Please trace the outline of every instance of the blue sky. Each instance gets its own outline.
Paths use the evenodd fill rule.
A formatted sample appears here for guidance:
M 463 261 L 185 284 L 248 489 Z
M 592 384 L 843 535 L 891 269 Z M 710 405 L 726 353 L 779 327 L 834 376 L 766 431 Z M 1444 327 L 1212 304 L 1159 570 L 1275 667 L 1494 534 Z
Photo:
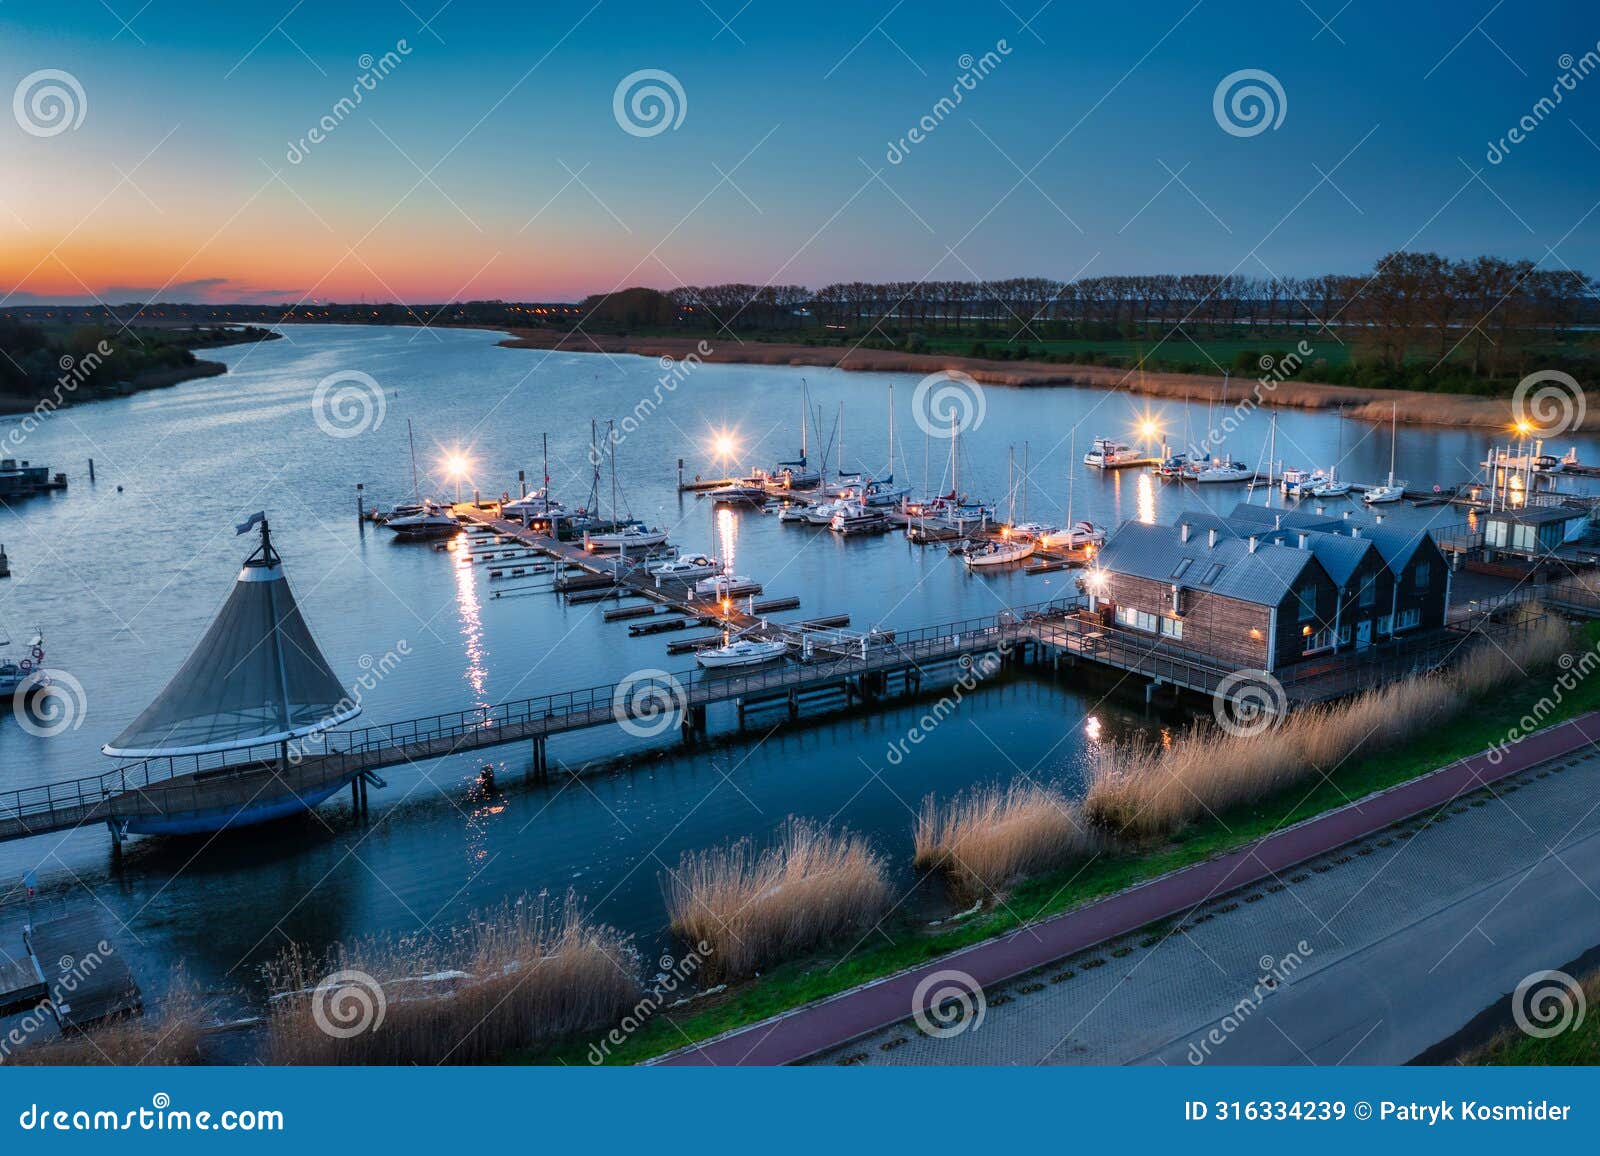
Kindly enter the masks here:
M 565 298 L 626 284 L 960 278 L 1169 271 L 1301 274 L 1360 270 L 1402 244 L 1460 256 L 1488 252 L 1600 269 L 1600 73 L 1585 79 L 1496 165 L 1484 155 L 1557 84 L 1563 57 L 1597 49 L 1600 13 L 1580 3 L 1249 3 L 1210 0 L 1114 5 L 1031 0 L 783 5 L 766 0 L 636 4 L 613 0 L 521 7 L 419 0 L 339 5 L 22 2 L 0 6 L 0 80 L 9 92 L 40 69 L 62 69 L 79 82 L 87 109 L 78 128 L 42 137 L 0 118 L 0 288 L 12 303 L 122 293 L 225 298 Z M 643 68 L 671 73 L 686 96 L 682 124 L 653 136 L 629 135 L 613 117 L 613 93 L 622 78 Z M 1282 124 L 1253 136 L 1229 135 L 1212 115 L 1217 83 L 1242 68 L 1270 72 L 1285 94 Z M 993 51 L 1000 62 L 897 164 L 885 154 L 958 83 L 962 57 Z M 295 162 L 292 147 L 357 84 L 363 53 L 379 57 L 406 42 L 400 63 Z

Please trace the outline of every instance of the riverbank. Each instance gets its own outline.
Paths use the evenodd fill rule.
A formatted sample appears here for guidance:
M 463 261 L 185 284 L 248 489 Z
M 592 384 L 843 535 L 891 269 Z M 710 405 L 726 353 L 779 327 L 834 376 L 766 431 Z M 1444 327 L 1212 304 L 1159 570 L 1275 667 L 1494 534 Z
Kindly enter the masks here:
M 1162 372 L 1143 372 L 1097 365 L 992 360 L 961 356 L 770 342 L 719 342 L 697 337 L 639 337 L 537 329 L 513 329 L 501 345 L 512 348 L 609 353 L 680 359 L 694 355 L 707 362 L 782 366 L 817 366 L 857 372 L 892 372 L 924 375 L 950 369 L 966 373 L 980 383 L 1019 388 L 1067 386 L 1122 390 L 1141 395 L 1234 406 L 1256 396 L 1260 405 L 1301 409 L 1344 409 L 1348 418 L 1387 423 L 1392 409 L 1399 422 L 1504 431 L 1511 420 L 1511 399 L 1330 385 L 1289 380 L 1263 385 L 1261 380 Z M 1600 430 L 1599 410 L 1566 432 Z
M 819 954 L 772 968 L 762 976 L 707 999 L 678 1016 L 663 1011 L 605 1057 L 607 1063 L 635 1063 L 783 1015 L 1017 931 L 1201 865 L 1217 863 L 1247 847 L 1360 800 L 1418 780 L 1491 749 L 1550 693 L 1544 679 L 1528 679 L 1451 726 L 1436 728 L 1389 750 L 1348 760 L 1312 790 L 1292 789 L 1199 821 L 1165 838 L 1019 883 L 998 903 L 964 918 L 921 927 L 904 920 L 884 929 L 888 942 L 861 945 L 853 952 Z M 1600 684 L 1582 682 L 1552 710 L 1545 711 L 1539 733 L 1600 708 Z M 520 1053 L 515 1058 L 534 1062 L 583 1062 L 581 1048 Z M 1592 647 L 1600 638 L 1600 623 L 1589 623 L 1577 637 Z
M 137 362 L 119 361 L 119 354 L 94 352 L 66 360 L 52 360 L 49 378 L 34 377 L 34 389 L 44 391 L 30 394 L 0 390 L 0 416 L 26 414 L 44 404 L 50 409 L 119 397 L 227 373 L 227 364 L 196 358 L 192 351 L 281 339 L 282 333 L 252 327 L 236 330 L 213 329 L 198 333 L 176 332 L 156 325 L 169 338 L 159 343 L 165 352 L 150 357 L 163 363 L 136 367 Z M 95 332 L 78 337 L 84 345 L 96 338 Z M 75 376 L 74 362 L 87 367 L 81 376 Z

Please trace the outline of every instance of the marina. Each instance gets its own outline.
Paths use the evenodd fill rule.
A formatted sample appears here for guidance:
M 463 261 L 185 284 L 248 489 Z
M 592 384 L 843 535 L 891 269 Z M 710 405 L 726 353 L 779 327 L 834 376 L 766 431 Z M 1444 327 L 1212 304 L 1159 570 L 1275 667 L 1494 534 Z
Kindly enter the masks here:
M 245 404 L 218 380 L 185 385 L 189 409 L 144 409 L 145 436 L 203 456 L 213 473 L 180 483 L 152 469 L 110 469 L 117 436 L 91 408 L 76 417 L 104 447 L 98 481 L 62 501 L 18 508 L 31 525 L 4 535 L 26 585 L 30 617 L 6 622 L 13 639 L 49 632 L 50 664 L 84 682 L 84 723 L 44 739 L 10 723 L 1 732 L 0 864 L 19 872 L 54 845 L 71 869 L 41 869 L 46 891 L 69 895 L 82 879 L 135 878 L 191 856 L 190 837 L 140 835 L 135 828 L 226 816 L 272 798 L 305 815 L 230 829 L 203 845 L 208 887 L 179 878 L 161 900 L 199 915 L 257 892 L 293 891 L 303 869 L 360 898 L 341 902 L 340 934 L 404 923 L 406 906 L 493 902 L 530 881 L 606 893 L 651 846 L 652 815 L 683 822 L 663 856 L 795 814 L 837 809 L 889 842 L 905 838 L 903 798 L 964 788 L 994 760 L 991 733 L 1068 785 L 1079 781 L 1099 735 L 1154 733 L 1194 714 L 1231 670 L 1198 651 L 1152 647 L 1138 632 L 1091 616 L 1080 581 L 1125 522 L 1169 524 L 1185 508 L 1227 513 L 1241 502 L 1310 510 L 1281 495 L 1282 463 L 1233 485 L 1187 485 L 1148 466 L 1097 471 L 1073 447 L 1118 426 L 1104 393 L 990 391 L 988 423 L 961 436 L 960 477 L 951 477 L 947 440 L 895 438 L 903 503 L 875 508 L 889 529 L 858 536 L 779 516 L 841 499 L 764 480 L 765 500 L 728 506 L 704 495 L 754 473 L 694 469 L 716 454 L 660 422 L 633 433 L 617 460 L 619 482 L 638 520 L 667 534 L 651 546 L 586 549 L 581 528 L 545 533 L 551 503 L 574 510 L 594 481 L 588 428 L 605 403 L 510 415 L 519 432 L 452 418 L 442 399 L 453 376 L 498 356 L 493 334 L 453 331 L 422 361 L 404 332 L 320 327 L 252 353 L 236 373 L 257 399 Z M 191 651 L 241 557 L 231 527 L 245 515 L 228 475 L 256 467 L 255 439 L 277 437 L 293 460 L 318 464 L 271 524 L 305 616 L 334 674 L 363 712 L 286 766 L 280 744 L 111 765 L 97 748 L 142 711 Z M 1441 479 L 1389 508 L 1385 524 L 1477 535 L 1492 504 L 1534 509 L 1590 503 L 1581 468 L 1491 489 L 1457 465 L 1487 457 L 1479 434 L 1401 429 L 1397 455 L 1407 477 Z M 356 352 L 377 374 L 405 375 L 410 405 L 332 464 L 306 411 L 299 358 Z M 124 601 L 104 552 L 74 549 L 70 572 L 99 589 L 130 628 L 96 632 L 33 573 L 37 541 L 67 511 L 129 518 L 134 572 L 164 575 Z M 1314 702 L 1440 659 L 1474 624 L 1462 617 L 1489 593 L 1460 582 L 1457 614 L 1434 645 L 1311 664 L 1284 680 L 1294 703 Z M 1380 479 L 1388 468 L 1388 432 L 1320 414 L 1282 414 L 1276 436 L 1289 461 L 1340 462 L 1339 478 Z M 1000 641 L 1016 655 L 962 706 L 975 722 L 940 732 L 953 756 L 937 770 L 884 767 L 884 748 Z M 441 504 L 456 527 L 441 540 L 410 542 L 344 512 L 357 479 L 368 509 L 404 504 L 413 492 L 405 415 L 414 425 L 422 492 L 447 493 L 458 483 L 439 462 L 470 458 L 462 502 Z M 734 413 L 753 380 L 775 400 L 794 397 L 795 371 L 704 365 L 695 385 L 706 412 Z M 220 978 L 253 953 L 267 924 L 248 914 L 211 944 L 184 934 L 182 950 L 204 978 Z M 625 879 L 603 912 L 652 942 L 660 942 L 659 890 L 649 870 Z M 616 691 L 638 670 L 666 674 L 667 712 L 622 717 L 664 730 L 639 739 L 614 712 Z M 818 407 L 881 412 L 872 377 L 807 372 Z M 206 486 L 206 532 L 178 541 L 157 534 L 155 515 L 193 485 Z M 851 422 L 858 487 L 887 474 L 887 422 Z M 695 656 L 738 639 L 785 643 L 784 656 L 756 665 L 704 670 Z M 172 934 L 133 924 L 151 946 L 127 945 L 132 970 L 148 979 Z M 639 358 L 609 388 L 619 411 L 649 385 L 653 363 Z M 737 434 L 750 458 L 791 457 L 797 430 L 779 421 L 766 451 L 750 433 Z M 1014 541 L 1032 543 L 1032 554 L 997 566 L 967 566 L 968 552 Z M 653 569 L 681 558 L 714 561 L 719 575 L 659 581 Z M 366 868 L 338 857 L 355 840 L 400 896 L 362 886 Z M 1263 456 L 1266 421 L 1236 435 L 1241 460 Z M 575 356 L 540 370 L 552 384 L 593 373 Z M 858 796 L 863 761 L 896 788 Z M 1360 508 L 1353 495 L 1322 502 L 1333 517 Z M 144 900 L 111 897 L 113 909 L 130 919 Z M 331 931 L 300 920 L 295 932 L 314 942 Z M 39 456 L 85 456 L 63 439 Z M 917 428 L 901 387 L 900 431 Z M 114 654 L 120 679 L 85 654 Z M 523 477 L 549 479 L 522 499 Z M 1580 438 L 1578 460 L 1600 453 Z M 691 810 L 718 783 L 714 804 Z

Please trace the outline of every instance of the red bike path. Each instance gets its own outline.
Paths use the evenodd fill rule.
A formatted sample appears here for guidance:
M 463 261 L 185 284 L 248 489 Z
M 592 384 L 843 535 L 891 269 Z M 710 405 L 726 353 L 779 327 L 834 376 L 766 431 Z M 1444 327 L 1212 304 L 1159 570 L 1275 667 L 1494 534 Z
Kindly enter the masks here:
M 1293 866 L 1422 813 L 1431 812 L 1476 789 L 1600 742 L 1600 712 L 1591 713 L 1536 733 L 1507 748 L 1497 763 L 1488 750 L 1264 837 L 1247 846 L 938 959 L 767 1020 L 679 1050 L 655 1061 L 665 1065 L 777 1065 L 795 1062 L 909 1018 L 918 982 L 937 972 L 959 969 L 987 988 L 1155 922 L 1186 912 L 1223 894 L 1275 876 Z

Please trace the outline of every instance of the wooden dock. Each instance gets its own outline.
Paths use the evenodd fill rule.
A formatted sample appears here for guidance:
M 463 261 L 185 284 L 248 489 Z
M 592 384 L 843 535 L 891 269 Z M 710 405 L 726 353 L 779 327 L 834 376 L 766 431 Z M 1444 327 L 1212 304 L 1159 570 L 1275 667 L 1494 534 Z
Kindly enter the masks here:
M 132 974 L 117 947 L 100 910 L 89 908 L 32 923 L 24 929 L 24 938 L 34 969 L 47 989 L 50 1009 L 63 1032 L 89 1027 L 109 1018 L 141 1011 L 143 998 Z

